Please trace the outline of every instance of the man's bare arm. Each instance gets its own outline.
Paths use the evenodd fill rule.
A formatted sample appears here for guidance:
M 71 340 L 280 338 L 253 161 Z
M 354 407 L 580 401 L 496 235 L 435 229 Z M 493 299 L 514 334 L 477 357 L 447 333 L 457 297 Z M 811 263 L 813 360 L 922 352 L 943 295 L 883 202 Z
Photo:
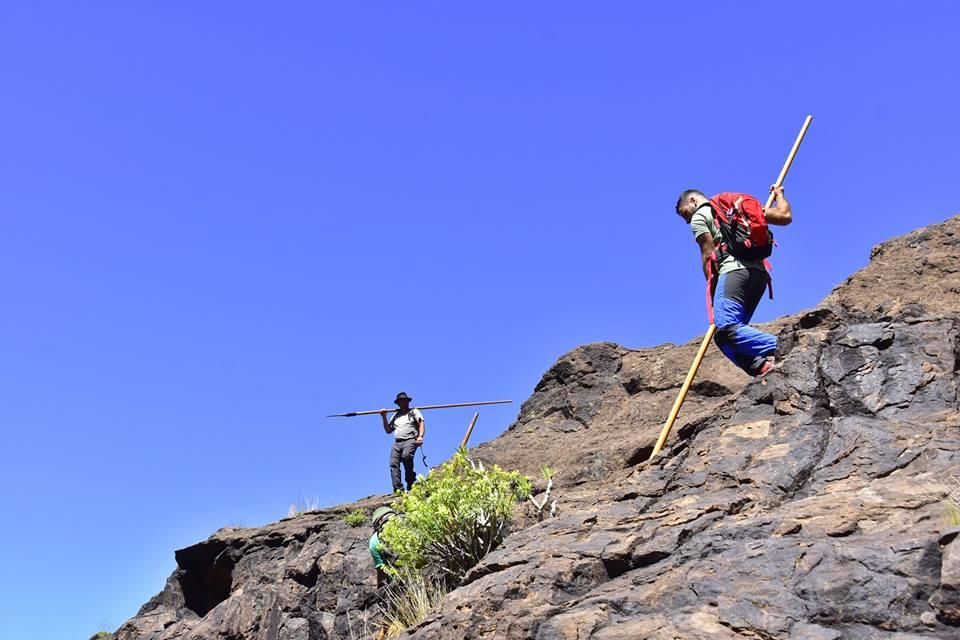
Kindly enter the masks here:
M 381 409 L 379 413 L 382 419 L 384 431 L 388 434 L 393 433 L 394 428 L 387 419 L 386 414 L 387 416 L 387 410 Z
M 775 205 L 763 210 L 768 224 L 782 226 L 789 225 L 792 221 L 792 209 L 789 203 L 785 198 L 784 194 L 784 190 L 782 186 L 777 187 L 775 186 L 770 189 L 775 195 Z
M 713 259 L 712 257 L 715 249 L 715 245 L 712 236 L 708 233 L 701 233 L 696 239 L 700 247 L 701 253 L 702 267 L 705 279 L 709 277 L 708 263 Z

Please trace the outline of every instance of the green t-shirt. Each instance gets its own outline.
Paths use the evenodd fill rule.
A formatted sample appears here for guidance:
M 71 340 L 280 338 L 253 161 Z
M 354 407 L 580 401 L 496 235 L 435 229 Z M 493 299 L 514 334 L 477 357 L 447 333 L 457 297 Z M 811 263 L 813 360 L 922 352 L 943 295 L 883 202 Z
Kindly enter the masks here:
M 369 540 L 369 548 L 375 568 L 380 569 L 386 564 L 383 557 L 383 546 L 379 540 L 378 533 L 374 533 Z
M 703 205 L 693 215 L 690 222 L 690 227 L 695 238 L 699 238 L 703 233 L 709 233 L 714 241 L 715 245 L 719 245 L 722 241 L 722 236 L 713 219 L 713 215 L 709 206 Z M 738 269 L 749 268 L 765 270 L 762 260 L 739 260 L 733 256 L 728 254 L 719 265 L 718 273 L 722 275 Z

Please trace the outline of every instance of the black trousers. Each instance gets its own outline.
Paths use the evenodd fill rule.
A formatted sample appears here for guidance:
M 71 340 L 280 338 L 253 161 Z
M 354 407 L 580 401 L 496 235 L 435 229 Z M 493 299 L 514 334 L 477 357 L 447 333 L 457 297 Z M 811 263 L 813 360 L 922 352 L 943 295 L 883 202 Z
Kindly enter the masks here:
M 390 457 L 390 466 L 393 491 L 402 490 L 400 465 L 403 465 L 406 482 L 406 487 L 409 491 L 416 479 L 414 467 L 415 452 L 417 447 L 416 442 L 416 438 L 411 438 L 404 440 L 396 440 L 392 447 Z

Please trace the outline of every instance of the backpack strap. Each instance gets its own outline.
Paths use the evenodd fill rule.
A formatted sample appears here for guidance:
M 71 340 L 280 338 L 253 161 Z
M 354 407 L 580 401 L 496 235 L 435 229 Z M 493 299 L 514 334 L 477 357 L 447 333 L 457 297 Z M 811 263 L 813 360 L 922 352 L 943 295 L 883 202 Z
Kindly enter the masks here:
M 705 298 L 709 321 L 712 325 L 714 321 L 713 295 L 715 286 L 719 273 L 719 266 L 725 257 L 726 251 L 725 243 L 721 242 L 720 244 L 715 244 L 715 248 L 707 263 L 707 270 Z M 708 200 L 700 204 L 695 210 L 694 215 L 704 207 L 709 207 L 711 220 L 716 228 L 720 229 L 716 219 L 716 208 L 712 202 Z M 712 236 L 711 240 L 716 240 Z
M 769 259 L 764 259 L 763 264 L 768 276 L 768 285 L 769 299 L 773 300 L 772 274 L 772 266 Z
M 715 252 L 708 261 L 707 266 L 706 299 L 706 307 L 707 307 L 709 323 L 714 325 L 714 318 L 713 297 L 716 274 L 714 274 L 716 262 Z
M 721 239 L 718 244 L 714 238 L 716 248 L 714 254 L 717 269 L 729 254 L 726 236 L 723 234 L 723 227 L 718 220 L 718 211 L 721 218 L 726 219 L 723 213 L 719 211 L 722 207 L 718 204 L 708 199 L 698 207 L 694 213 L 705 207 L 709 207 L 711 219 Z

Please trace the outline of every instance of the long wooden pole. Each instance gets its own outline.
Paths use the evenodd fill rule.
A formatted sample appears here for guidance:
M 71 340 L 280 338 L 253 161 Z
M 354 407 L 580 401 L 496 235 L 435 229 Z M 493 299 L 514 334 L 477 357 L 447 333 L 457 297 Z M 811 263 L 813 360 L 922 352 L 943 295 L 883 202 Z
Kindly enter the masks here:
M 433 405 L 415 407 L 411 407 L 421 411 L 426 410 L 451 408 L 472 406 L 491 405 L 512 403 L 512 400 L 498 400 L 496 401 L 487 401 L 449 404 Z M 377 410 L 369 410 L 329 415 L 328 417 L 352 417 L 364 415 L 371 415 L 380 413 L 382 411 L 395 412 L 399 409 L 379 409 Z
M 460 447 L 466 448 L 468 442 L 479 416 L 479 412 L 476 412 L 473 417 L 469 425 L 462 442 Z
M 649 459 L 652 460 L 662 449 L 677 417 L 702 361 L 710 342 L 715 334 L 716 329 L 715 324 L 710 324 L 692 365 L 663 427 Z M 805 120 L 786 161 L 783 166 L 774 186 L 778 187 L 782 185 L 787 173 L 791 166 L 799 148 L 812 121 L 812 115 L 808 115 Z M 766 203 L 765 209 L 772 206 L 775 196 L 775 191 L 771 189 L 771 193 Z
M 669 415 L 649 459 L 651 459 L 656 456 L 662 449 L 673 425 L 677 417 L 687 394 L 716 330 L 715 324 L 710 324 L 696 355 L 693 363 L 689 371 L 678 395 L 673 405 Z
M 787 173 L 791 166 L 801 143 L 812 121 L 812 115 L 808 115 L 805 120 L 785 163 L 776 181 L 774 186 L 778 187 L 782 185 Z M 772 189 L 764 208 L 766 209 L 772 206 L 775 194 Z

